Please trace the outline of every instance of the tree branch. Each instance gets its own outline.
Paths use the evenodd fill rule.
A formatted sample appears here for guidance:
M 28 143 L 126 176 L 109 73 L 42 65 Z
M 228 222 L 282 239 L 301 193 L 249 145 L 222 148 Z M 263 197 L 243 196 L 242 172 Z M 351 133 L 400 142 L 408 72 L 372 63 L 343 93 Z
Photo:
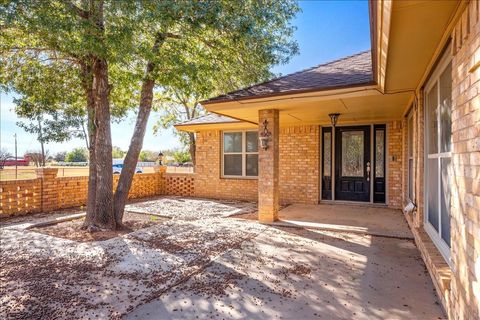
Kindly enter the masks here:
M 79 16 L 84 19 L 89 19 L 90 15 L 91 14 L 87 11 L 82 9 L 77 6 L 72 2 L 71 1 L 67 1 L 67 4 L 70 8 L 73 11 Z

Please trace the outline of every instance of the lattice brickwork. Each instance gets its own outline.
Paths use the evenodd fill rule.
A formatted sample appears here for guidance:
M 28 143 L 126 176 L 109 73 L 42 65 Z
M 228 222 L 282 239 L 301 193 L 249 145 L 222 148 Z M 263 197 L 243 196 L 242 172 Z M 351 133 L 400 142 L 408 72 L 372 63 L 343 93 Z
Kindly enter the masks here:
M 41 212 L 41 179 L 34 179 L 30 180 L 4 181 L 0 182 L 0 216 L 5 214 L 30 213 Z
M 191 196 L 195 196 L 194 178 L 194 174 L 170 174 L 166 173 L 165 176 L 165 191 L 167 195 Z

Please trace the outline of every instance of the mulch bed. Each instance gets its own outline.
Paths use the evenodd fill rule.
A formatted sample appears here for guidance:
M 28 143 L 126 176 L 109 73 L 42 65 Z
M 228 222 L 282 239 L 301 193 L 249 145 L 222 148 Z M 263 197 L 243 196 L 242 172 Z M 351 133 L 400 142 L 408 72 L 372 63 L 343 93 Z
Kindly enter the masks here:
M 84 218 L 77 219 L 46 226 L 32 228 L 29 230 L 56 237 L 82 242 L 102 241 L 127 234 L 137 230 L 149 227 L 163 222 L 169 219 L 152 215 L 126 212 L 123 221 L 125 227 L 121 229 L 113 231 L 107 230 L 104 231 L 88 232 L 82 229 Z

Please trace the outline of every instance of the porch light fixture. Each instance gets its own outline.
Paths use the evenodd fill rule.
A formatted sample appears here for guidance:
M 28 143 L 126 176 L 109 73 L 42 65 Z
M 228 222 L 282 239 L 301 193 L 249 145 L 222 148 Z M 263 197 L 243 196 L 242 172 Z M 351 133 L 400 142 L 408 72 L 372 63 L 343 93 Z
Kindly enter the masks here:
M 271 132 L 269 132 L 267 127 L 268 123 L 269 122 L 265 119 L 262 124 L 263 128 L 264 129 L 260 132 L 259 137 L 260 144 L 263 149 L 263 150 L 267 150 L 269 146 L 268 145 L 268 141 L 270 140 Z
M 340 115 L 340 113 L 330 113 L 329 116 L 331 120 L 332 126 L 335 127 L 337 123 L 338 119 Z

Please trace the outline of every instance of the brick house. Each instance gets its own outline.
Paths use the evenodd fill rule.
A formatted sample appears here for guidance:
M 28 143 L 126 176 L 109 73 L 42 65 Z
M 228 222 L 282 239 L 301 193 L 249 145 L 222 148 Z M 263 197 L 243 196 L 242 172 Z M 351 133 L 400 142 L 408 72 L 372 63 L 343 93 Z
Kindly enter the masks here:
M 202 103 L 211 114 L 176 126 L 180 130 L 195 132 L 197 137 L 197 150 L 194 185 L 195 195 L 201 197 L 254 200 L 259 202 L 259 220 L 265 222 L 277 220 L 280 204 L 358 203 L 402 209 L 414 236 L 444 307 L 451 319 L 480 319 L 480 8 L 479 1 L 370 1 L 372 49 L 367 51 L 207 100 Z M 339 114 L 336 125 L 332 127 L 334 114 Z

